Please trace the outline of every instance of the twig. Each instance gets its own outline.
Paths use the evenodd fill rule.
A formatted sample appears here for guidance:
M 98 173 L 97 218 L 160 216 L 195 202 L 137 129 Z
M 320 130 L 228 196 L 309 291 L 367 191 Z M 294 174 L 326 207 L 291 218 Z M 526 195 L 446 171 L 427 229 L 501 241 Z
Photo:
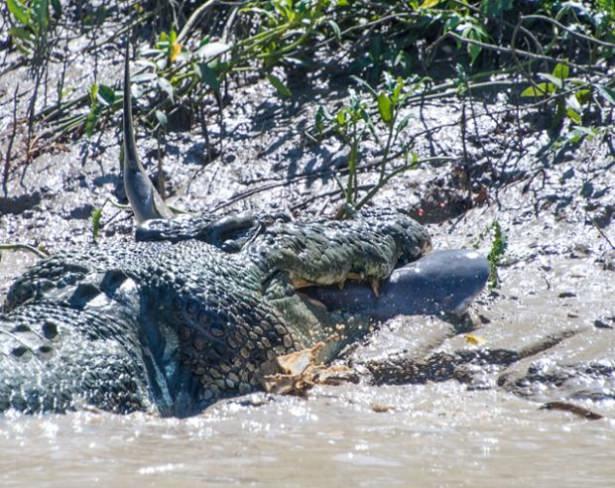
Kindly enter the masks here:
M 30 252 L 34 254 L 40 258 L 47 258 L 49 255 L 43 251 L 33 246 L 27 244 L 19 243 L 9 243 L 7 244 L 0 244 L 0 251 L 3 250 L 13 251 L 22 250 Z
M 13 125 L 11 134 L 6 151 L 6 155 L 4 168 L 2 185 L 4 196 L 6 197 L 8 193 L 7 190 L 7 186 L 9 173 L 12 148 L 16 134 L 17 126 L 17 116 L 16 118 L 17 105 L 18 95 L 17 97 L 18 89 L 16 85 L 13 96 L 14 100 L 12 115 L 13 119 Z
M 592 223 L 601 236 L 602 236 L 611 247 L 611 248 L 615 250 L 615 245 L 609 238 L 606 234 L 598 225 L 595 221 L 592 221 Z
M 511 54 L 515 53 L 521 56 L 531 59 L 547 61 L 557 64 L 565 64 L 580 70 L 594 71 L 602 73 L 606 71 L 596 65 L 580 65 L 567 60 L 544 55 L 537 54 L 522 50 L 510 48 L 493 44 L 487 43 L 464 37 L 456 33 L 450 31 L 443 35 L 443 37 L 451 37 L 460 42 L 478 46 L 484 49 Z
M 191 15 L 186 22 L 184 26 L 180 32 L 177 37 L 177 42 L 180 43 L 188 34 L 196 22 L 203 13 L 211 7 L 215 5 L 218 0 L 209 0 L 203 4 L 196 9 Z
M 586 35 L 576 31 L 562 24 L 556 20 L 542 15 L 536 14 L 532 14 L 519 17 L 521 21 L 534 19 L 549 22 L 566 31 L 572 35 L 579 38 L 602 46 L 611 48 L 615 48 L 615 44 L 605 41 L 600 40 L 591 36 Z

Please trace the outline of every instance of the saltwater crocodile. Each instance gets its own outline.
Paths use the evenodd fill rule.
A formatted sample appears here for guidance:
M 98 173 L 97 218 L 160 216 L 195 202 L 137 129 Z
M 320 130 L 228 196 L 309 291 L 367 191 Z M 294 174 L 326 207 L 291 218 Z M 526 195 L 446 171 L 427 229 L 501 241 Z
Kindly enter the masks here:
M 329 358 L 348 341 L 365 333 L 369 317 L 387 318 L 381 307 L 361 310 L 358 318 L 349 317 L 353 287 L 345 294 L 331 290 L 324 294 L 339 302 L 341 310 L 331 311 L 296 290 L 311 285 L 340 285 L 348 280 L 374 284 L 390 276 L 393 270 L 420 257 L 431 245 L 426 229 L 404 214 L 393 211 L 365 211 L 346 221 L 292 222 L 281 216 L 238 216 L 167 219 L 169 212 L 147 178 L 137 156 L 132 127 L 129 69 L 126 55 L 124 109 L 124 175 L 126 191 L 138 222 L 137 242 L 68 250 L 38 263 L 11 286 L 0 321 L 0 411 L 12 408 L 27 412 L 49 411 L 60 412 L 88 405 L 119 413 L 152 408 L 164 415 L 187 415 L 198 411 L 221 397 L 250 391 L 259 386 L 259 368 L 273 357 L 329 339 L 325 353 Z M 405 272 L 402 268 L 384 291 L 391 304 L 403 302 L 404 286 L 420 275 L 418 268 Z M 481 289 L 485 277 L 480 275 L 452 309 Z M 390 314 L 406 311 L 392 306 Z

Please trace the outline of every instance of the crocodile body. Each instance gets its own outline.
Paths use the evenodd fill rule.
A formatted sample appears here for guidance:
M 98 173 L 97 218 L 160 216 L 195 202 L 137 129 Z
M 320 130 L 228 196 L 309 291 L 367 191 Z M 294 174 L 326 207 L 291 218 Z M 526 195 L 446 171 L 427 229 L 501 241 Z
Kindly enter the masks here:
M 164 415 L 187 415 L 197 412 L 220 397 L 248 392 L 259 386 L 259 368 L 274 356 L 309 346 L 330 336 L 341 317 L 325 312 L 295 292 L 295 283 L 326 285 L 352 280 L 369 281 L 385 279 L 394 268 L 419 257 L 430 246 L 427 232 L 411 218 L 396 212 L 364 213 L 351 220 L 298 223 L 263 219 L 229 218 L 219 221 L 151 221 L 141 236 L 155 242 L 139 242 L 65 252 L 40 262 L 15 282 L 9 292 L 4 313 L 0 314 L 0 410 L 12 408 L 28 412 L 49 411 L 62 412 L 85 404 L 116 412 L 153 409 Z M 350 327 L 330 352 L 361 333 L 361 326 Z

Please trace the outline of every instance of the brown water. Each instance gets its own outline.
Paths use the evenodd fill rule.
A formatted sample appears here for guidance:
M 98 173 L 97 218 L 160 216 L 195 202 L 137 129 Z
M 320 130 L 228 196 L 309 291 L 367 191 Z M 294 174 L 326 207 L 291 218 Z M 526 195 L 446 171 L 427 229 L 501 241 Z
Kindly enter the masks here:
M 21 486 L 128 486 L 133 483 L 142 486 L 404 486 L 514 486 L 601 487 L 615 484 L 613 453 L 615 446 L 615 420 L 586 421 L 567 413 L 538 410 L 537 405 L 497 391 L 468 392 L 461 386 L 451 382 L 437 385 L 374 388 L 359 386 L 317 389 L 309 400 L 284 397 L 260 403 L 264 396 L 252 396 L 252 406 L 235 402 L 222 403 L 198 417 L 183 420 L 162 419 L 142 414 L 119 416 L 83 412 L 64 416 L 28 417 L 9 414 L 0 421 L 0 485 L 4 487 Z M 394 409 L 380 414 L 373 410 L 374 403 Z

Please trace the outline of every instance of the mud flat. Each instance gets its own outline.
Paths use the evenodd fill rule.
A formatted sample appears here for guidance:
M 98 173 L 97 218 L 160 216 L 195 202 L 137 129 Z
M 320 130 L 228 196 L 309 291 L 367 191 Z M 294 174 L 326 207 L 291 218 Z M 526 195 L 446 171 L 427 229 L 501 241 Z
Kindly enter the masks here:
M 406 209 L 428 225 L 436 248 L 476 247 L 486 255 L 491 244 L 484 231 L 496 220 L 507 235 L 508 247 L 499 268 L 500 286 L 481 295 L 470 309 L 474 325 L 458 328 L 439 317 L 398 317 L 383 325 L 343 359 L 361 373 L 361 384 L 314 388 L 306 400 L 257 394 L 218 404 L 194 419 L 179 420 L 82 412 L 63 416 L 25 417 L 10 413 L 0 420 L 0 478 L 3 486 L 51 486 L 61 477 L 64 486 L 80 486 L 86 480 L 112 486 L 138 481 L 157 486 L 173 482 L 174 486 L 248 484 L 255 486 L 334 486 L 351 483 L 360 486 L 519 486 L 603 486 L 615 476 L 611 459 L 615 436 L 615 161 L 612 134 L 559 149 L 553 147 L 546 124 L 533 113 L 512 117 L 496 94 L 477 94 L 468 137 L 461 132 L 462 107 L 456 103 L 433 102 L 407 109 L 411 117 L 404 137 L 415 137 L 413 150 L 425 157 L 457 156 L 451 163 L 422 165 L 395 178 L 374 197 L 373 205 Z M 214 158 L 199 128 L 167 134 L 162 165 L 165 193 L 172 205 L 193 212 L 284 210 L 299 218 L 312 214 L 334 215 L 340 204 L 334 174 L 346 165 L 347 150 L 334 136 L 314 144 L 304 133 L 314 117 L 314 99 L 334 112 L 346 95 L 345 82 L 291 84 L 294 98 L 281 107 L 270 103 L 274 88 L 261 79 L 234 89 L 225 111 L 223 127 L 213 122 L 208 135 L 223 141 Z M 51 253 L 64 247 L 104 245 L 105 241 L 131 239 L 134 228 L 130 214 L 104 202 L 110 198 L 122 201 L 117 130 L 109 128 L 95 138 L 55 144 L 9 175 L 6 194 L 0 198 L 0 241 L 41 245 Z M 38 258 L 28 252 L 3 252 L 0 264 L 0 293 L 4 296 L 12 279 Z M 2 118 L 10 116 L 12 92 L 28 77 L 25 66 L 4 74 L 0 80 Z M 141 155 L 155 180 L 158 175 L 158 146 L 142 132 L 138 136 Z M 104 206 L 102 228 L 95 244 L 91 229 L 91 211 Z M 119 78 L 119 59 L 111 55 L 99 60 L 102 71 Z M 359 176 L 365 185 L 374 181 L 378 173 L 366 171 Z

